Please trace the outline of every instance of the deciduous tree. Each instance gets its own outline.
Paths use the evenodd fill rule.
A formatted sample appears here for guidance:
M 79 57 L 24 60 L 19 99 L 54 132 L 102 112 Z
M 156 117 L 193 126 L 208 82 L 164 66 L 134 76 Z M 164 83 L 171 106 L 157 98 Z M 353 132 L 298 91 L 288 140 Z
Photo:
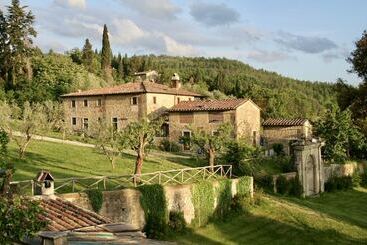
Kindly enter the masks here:
M 134 180 L 139 182 L 139 176 L 141 175 L 142 169 L 143 164 L 146 153 L 147 147 L 154 142 L 154 137 L 160 132 L 160 128 L 162 123 L 159 120 L 155 121 L 150 121 L 147 119 L 141 119 L 141 120 L 134 122 L 129 123 L 125 129 L 123 129 L 120 139 L 122 145 L 126 145 L 130 148 L 136 152 L 137 156 L 135 164 L 135 169 L 134 174 L 138 176 Z
M 205 152 L 208 158 L 208 162 L 209 166 L 214 167 L 215 163 L 215 159 L 218 153 L 220 153 L 224 148 L 226 144 L 230 142 L 233 137 L 233 127 L 227 123 L 223 123 L 218 127 L 216 131 L 212 132 L 204 130 L 198 130 L 194 128 L 191 130 L 193 131 L 191 141 L 201 149 Z

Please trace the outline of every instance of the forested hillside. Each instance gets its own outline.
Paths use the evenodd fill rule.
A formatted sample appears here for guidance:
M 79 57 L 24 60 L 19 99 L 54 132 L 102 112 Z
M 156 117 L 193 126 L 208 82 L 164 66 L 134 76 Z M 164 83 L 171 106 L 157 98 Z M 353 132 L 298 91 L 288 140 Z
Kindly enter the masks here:
M 337 104 L 335 86 L 326 83 L 302 81 L 284 77 L 273 72 L 255 69 L 250 66 L 239 61 L 220 58 L 153 56 L 155 55 L 137 56 L 130 56 L 118 54 L 113 55 L 113 48 L 110 44 L 107 26 L 104 26 L 102 39 L 103 43 L 101 50 L 94 50 L 91 42 L 87 38 L 83 47 L 73 49 L 63 54 L 56 54 L 52 50 L 46 54 L 41 52 L 39 48 L 32 44 L 32 39 L 36 37 L 37 33 L 33 26 L 35 16 L 25 8 L 20 5 L 19 1 L 13 1 L 12 5 L 8 6 L 5 13 L 0 11 L 0 73 L 0 99 L 17 102 L 21 106 L 25 101 L 34 102 L 41 102 L 47 100 L 58 100 L 61 94 L 82 89 L 104 86 L 110 86 L 121 83 L 132 81 L 132 75 L 136 72 L 147 70 L 157 70 L 161 75 L 160 83 L 168 83 L 173 73 L 177 72 L 186 87 L 215 98 L 222 98 L 227 96 L 246 97 L 253 99 L 262 109 L 264 118 L 271 117 L 305 117 L 315 120 L 324 114 L 327 103 Z

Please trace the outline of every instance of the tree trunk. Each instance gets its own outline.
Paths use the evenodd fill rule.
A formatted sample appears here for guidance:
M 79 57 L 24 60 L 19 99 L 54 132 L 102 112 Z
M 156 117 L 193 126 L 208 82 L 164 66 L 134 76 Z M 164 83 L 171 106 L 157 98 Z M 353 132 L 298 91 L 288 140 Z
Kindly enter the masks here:
M 214 171 L 215 159 L 215 151 L 211 149 L 210 148 L 208 152 L 209 156 L 209 166 L 211 167 L 211 171 Z
M 135 177 L 134 178 L 134 182 L 136 183 L 140 182 L 140 176 L 142 171 L 143 159 L 143 155 L 141 151 L 139 151 L 136 159 L 135 169 L 134 173 Z
M 110 157 L 110 161 L 111 163 L 112 169 L 115 169 L 115 162 L 116 158 L 114 157 Z
M 26 149 L 31 140 L 31 137 L 30 136 L 26 136 L 26 140 L 25 144 L 20 147 L 19 152 L 19 158 L 22 159 L 23 159 L 25 155 Z

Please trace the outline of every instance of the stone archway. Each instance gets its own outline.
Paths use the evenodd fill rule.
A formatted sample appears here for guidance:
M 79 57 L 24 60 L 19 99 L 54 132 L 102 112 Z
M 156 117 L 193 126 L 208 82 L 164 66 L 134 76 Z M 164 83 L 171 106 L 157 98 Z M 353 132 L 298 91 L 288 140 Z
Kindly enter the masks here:
M 317 193 L 318 193 L 316 187 L 317 186 L 316 179 L 316 169 L 314 157 L 311 155 L 310 154 L 307 160 L 305 168 L 306 186 L 306 193 L 304 193 L 308 196 L 309 195 L 313 195 Z
M 295 165 L 296 165 L 300 183 L 303 187 L 303 192 L 305 196 L 314 195 L 324 191 L 324 179 L 323 166 L 321 156 L 321 148 L 324 144 L 321 142 L 313 142 L 301 141 L 294 144 L 293 146 L 295 158 Z

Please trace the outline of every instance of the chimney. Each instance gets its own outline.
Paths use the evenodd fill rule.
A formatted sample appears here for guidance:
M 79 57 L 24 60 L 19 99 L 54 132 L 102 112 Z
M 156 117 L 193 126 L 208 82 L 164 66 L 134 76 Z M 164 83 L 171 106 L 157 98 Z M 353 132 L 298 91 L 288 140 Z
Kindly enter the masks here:
M 174 73 L 171 79 L 172 87 L 178 89 L 182 88 L 181 87 L 181 82 L 178 74 L 176 73 Z
M 34 182 L 34 191 L 35 195 L 49 196 L 53 196 L 54 194 L 54 179 L 50 172 L 42 170 L 43 171 L 39 172 Z

